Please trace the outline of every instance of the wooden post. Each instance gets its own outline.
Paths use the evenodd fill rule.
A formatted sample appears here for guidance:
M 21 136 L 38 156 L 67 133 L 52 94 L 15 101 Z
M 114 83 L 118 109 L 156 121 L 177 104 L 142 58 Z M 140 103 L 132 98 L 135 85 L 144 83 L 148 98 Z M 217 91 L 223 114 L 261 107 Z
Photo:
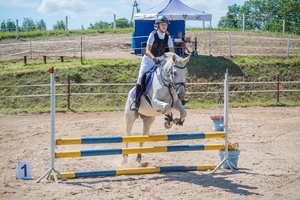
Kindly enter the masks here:
M 27 56 L 24 56 L 24 65 L 28 64 L 27 63 Z
M 116 33 L 116 14 L 114 14 L 114 26 L 113 24 L 114 31 L 112 32 Z
M 83 64 L 82 57 L 82 36 L 81 39 L 81 64 Z
M 285 35 L 285 20 L 283 20 L 283 23 L 282 28 L 283 26 L 282 31 L 282 35 Z
M 66 22 L 66 26 L 65 29 L 66 27 L 65 31 L 67 36 L 68 34 L 68 17 L 66 15 L 66 20 L 65 24 Z
M 276 100 L 278 104 L 279 101 L 279 74 L 276 74 Z
M 289 53 L 290 45 L 290 38 L 288 38 L 287 45 L 287 51 L 286 56 L 289 57 Z
M 43 56 L 43 59 L 45 65 L 46 63 L 46 56 Z
M 232 57 L 232 53 L 231 42 L 231 33 L 229 36 L 229 53 L 230 57 Z
M 61 62 L 64 62 L 64 56 L 60 56 Z
M 243 32 L 245 32 L 245 14 L 243 14 Z
M 16 39 L 19 39 L 19 33 L 18 22 L 18 18 L 16 21 Z
M 71 82 L 71 77 L 72 76 L 68 75 L 68 80 L 67 91 L 68 95 L 67 93 L 67 99 L 68 109 L 70 109 L 70 98 L 71 92 L 70 93 Z

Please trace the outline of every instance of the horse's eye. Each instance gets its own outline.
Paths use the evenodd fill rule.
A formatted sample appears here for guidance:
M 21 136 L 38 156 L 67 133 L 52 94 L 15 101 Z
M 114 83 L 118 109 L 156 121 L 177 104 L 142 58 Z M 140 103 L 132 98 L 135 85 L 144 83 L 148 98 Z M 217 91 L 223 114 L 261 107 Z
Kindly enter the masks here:
M 176 76 L 177 74 L 177 72 L 173 72 L 173 75 Z

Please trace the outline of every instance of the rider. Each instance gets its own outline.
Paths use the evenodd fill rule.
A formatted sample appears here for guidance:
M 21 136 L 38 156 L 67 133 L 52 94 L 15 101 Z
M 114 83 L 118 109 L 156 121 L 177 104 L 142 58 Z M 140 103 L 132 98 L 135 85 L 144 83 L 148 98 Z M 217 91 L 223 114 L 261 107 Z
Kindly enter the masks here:
M 170 36 L 168 35 L 167 30 L 169 24 L 169 20 L 164 16 L 158 16 L 155 22 L 157 29 L 151 32 L 148 38 L 147 43 L 145 55 L 143 57 L 140 68 L 139 73 L 139 74 L 136 86 L 136 96 L 130 108 L 130 110 L 134 111 L 138 111 L 140 102 L 140 98 L 142 93 L 141 88 L 141 83 L 143 75 L 147 72 L 151 70 L 151 69 L 154 65 L 158 65 L 163 61 L 165 49 L 168 47 L 170 52 L 174 53 L 173 42 Z

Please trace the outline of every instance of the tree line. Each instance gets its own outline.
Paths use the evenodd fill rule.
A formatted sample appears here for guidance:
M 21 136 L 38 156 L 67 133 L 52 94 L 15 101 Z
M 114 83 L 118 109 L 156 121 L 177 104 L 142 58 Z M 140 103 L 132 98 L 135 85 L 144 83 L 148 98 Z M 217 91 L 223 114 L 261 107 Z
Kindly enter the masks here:
M 241 29 L 243 26 L 243 13 L 245 16 L 245 29 L 250 30 L 258 30 L 276 32 L 281 32 L 282 30 L 283 21 L 284 19 L 286 24 L 285 28 L 287 32 L 296 34 L 300 34 L 300 0 L 246 0 L 243 5 L 239 5 L 235 4 L 230 6 L 228 6 L 228 10 L 226 16 L 222 16 L 218 24 L 218 28 L 226 28 Z
M 43 30 L 47 30 L 47 26 L 44 20 L 42 19 L 38 21 L 35 21 L 30 18 L 26 17 L 27 18 L 23 18 L 22 26 L 18 25 L 18 30 L 21 31 L 26 31 Z M 108 29 L 113 28 L 113 22 L 98 21 L 100 22 L 91 23 L 87 29 Z M 9 19 L 7 20 L 3 20 L 1 23 L 1 30 L 4 31 L 16 31 L 16 22 Z M 118 18 L 120 19 L 116 19 L 116 27 L 121 28 L 129 28 L 130 26 L 130 22 L 125 18 Z M 56 22 L 57 23 L 53 25 L 53 30 L 64 30 L 66 29 L 66 25 L 64 21 L 62 20 L 61 20 Z M 82 25 L 80 29 L 85 29 Z

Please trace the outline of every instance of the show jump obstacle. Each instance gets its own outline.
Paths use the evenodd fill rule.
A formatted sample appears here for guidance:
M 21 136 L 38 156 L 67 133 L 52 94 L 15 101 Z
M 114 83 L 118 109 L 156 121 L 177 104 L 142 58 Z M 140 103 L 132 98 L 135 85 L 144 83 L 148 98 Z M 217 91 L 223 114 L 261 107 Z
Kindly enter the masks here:
M 55 96 L 54 69 L 52 68 L 47 71 L 51 73 L 51 101 L 50 124 L 50 169 L 37 180 L 37 183 L 47 175 L 48 175 L 47 180 L 50 176 L 58 184 L 58 178 L 65 180 L 69 178 L 89 177 L 102 176 L 129 175 L 167 172 L 190 171 L 196 171 L 213 170 L 214 173 L 226 161 L 233 172 L 236 167 L 229 159 L 228 161 L 228 70 L 225 75 L 224 88 L 224 132 L 203 132 L 195 133 L 175 134 L 144 136 L 123 136 L 101 137 L 69 138 L 56 139 L 56 143 L 54 138 L 55 122 Z M 128 154 L 153 153 L 165 152 L 188 151 L 215 150 L 224 150 L 225 152 L 225 158 L 217 165 L 213 164 L 209 164 L 198 166 L 164 166 L 156 167 L 134 168 L 130 168 L 105 170 L 74 172 L 66 172 L 60 173 L 54 169 L 54 159 L 57 158 L 83 157 L 88 156 L 101 156 L 105 155 Z M 139 147 L 129 148 L 111 148 L 87 150 L 60 151 L 55 153 L 54 149 L 54 145 L 92 144 L 101 143 L 119 143 L 142 142 L 173 141 L 171 140 L 194 140 L 197 139 L 224 139 L 224 144 L 198 144 L 186 145 L 164 146 Z

